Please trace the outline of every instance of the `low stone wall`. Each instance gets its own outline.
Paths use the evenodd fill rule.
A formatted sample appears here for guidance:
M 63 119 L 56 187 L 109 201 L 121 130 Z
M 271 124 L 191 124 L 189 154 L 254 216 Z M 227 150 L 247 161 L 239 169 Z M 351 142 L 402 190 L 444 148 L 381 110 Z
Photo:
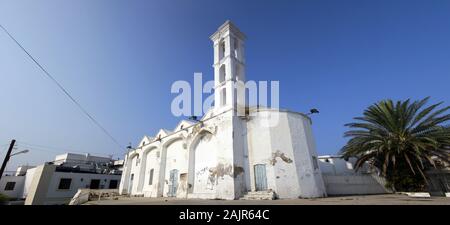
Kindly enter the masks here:
M 379 194 L 383 194 L 391 192 L 384 187 L 385 182 L 382 178 L 372 174 L 363 174 L 341 175 L 331 175 L 323 174 L 323 177 L 326 188 L 327 193 L 329 196 L 350 195 L 356 195 Z
M 429 179 L 429 188 L 428 192 L 433 196 L 447 196 L 450 191 L 450 169 L 443 169 L 439 170 L 435 169 L 433 169 L 426 172 L 426 175 Z

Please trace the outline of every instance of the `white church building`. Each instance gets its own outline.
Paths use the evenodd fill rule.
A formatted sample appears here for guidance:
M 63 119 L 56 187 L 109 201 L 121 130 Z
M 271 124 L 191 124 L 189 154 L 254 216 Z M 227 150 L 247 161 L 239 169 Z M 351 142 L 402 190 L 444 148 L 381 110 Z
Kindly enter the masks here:
M 138 146 L 127 153 L 119 190 L 121 194 L 128 194 L 133 196 L 218 199 L 238 199 L 255 192 L 265 192 L 272 193 L 279 198 L 302 198 L 325 197 L 327 193 L 326 186 L 319 164 L 326 162 L 319 161 L 311 128 L 311 120 L 307 115 L 286 110 L 263 107 L 246 107 L 245 100 L 242 96 L 243 90 L 241 86 L 234 88 L 234 81 L 245 81 L 245 66 L 244 47 L 245 35 L 228 20 L 210 37 L 214 45 L 214 59 L 215 105 L 198 121 L 182 121 L 172 130 L 161 129 L 154 137 L 144 136 Z M 279 122 L 269 125 L 272 118 L 277 118 Z

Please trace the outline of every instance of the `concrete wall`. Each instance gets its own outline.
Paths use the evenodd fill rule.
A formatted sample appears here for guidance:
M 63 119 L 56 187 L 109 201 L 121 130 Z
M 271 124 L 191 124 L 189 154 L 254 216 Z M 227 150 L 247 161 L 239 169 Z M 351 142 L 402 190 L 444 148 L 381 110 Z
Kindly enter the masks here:
M 25 181 L 25 176 L 2 176 L 2 177 L 0 180 L 0 193 L 6 195 L 11 198 L 16 199 L 21 199 L 22 197 L 23 190 Z M 15 183 L 14 188 L 13 190 L 5 190 L 6 184 L 9 182 L 13 182 Z
M 377 194 L 383 194 L 388 192 L 384 187 L 384 182 L 380 178 L 375 175 L 367 174 L 356 174 L 352 175 L 323 175 L 324 181 L 326 185 L 327 194 L 331 196 L 342 195 L 354 195 Z
M 450 192 L 450 167 L 448 167 L 444 169 L 432 169 L 428 171 L 426 171 L 426 175 L 429 179 L 429 190 L 428 190 L 432 196 L 445 196 L 447 195 L 445 194 Z
M 25 198 L 27 197 L 29 190 L 30 187 L 33 180 L 36 169 L 37 168 L 31 168 L 26 171 L 24 186 L 23 195 L 22 197 Z
M 51 180 L 52 176 L 56 169 L 56 165 L 51 165 L 45 164 L 34 168 L 34 173 L 31 182 L 30 186 L 28 187 L 28 191 L 25 202 L 25 205 L 40 205 L 45 204 L 48 187 Z
M 390 192 L 385 187 L 385 182 L 383 178 L 370 171 L 367 164 L 363 165 L 363 167 L 356 172 L 353 166 L 356 161 L 356 158 L 351 158 L 347 160 L 341 158 L 337 156 L 319 156 L 319 166 L 320 166 L 328 195 L 351 195 L 374 194 L 381 194 Z

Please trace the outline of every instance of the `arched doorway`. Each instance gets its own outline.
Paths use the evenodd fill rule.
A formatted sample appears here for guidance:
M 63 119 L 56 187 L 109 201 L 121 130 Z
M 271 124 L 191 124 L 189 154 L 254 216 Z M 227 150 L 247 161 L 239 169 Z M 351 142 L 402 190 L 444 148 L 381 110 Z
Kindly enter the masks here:
M 170 169 L 170 174 L 168 184 L 168 197 L 175 197 L 177 196 L 178 182 L 178 170 L 176 169 L 172 169 L 171 171 Z
M 216 191 L 215 187 L 217 183 L 216 177 L 209 171 L 214 170 L 218 163 L 217 154 L 217 143 L 215 139 L 211 133 L 207 131 L 203 131 L 194 139 L 191 148 L 190 152 L 189 173 L 189 182 L 192 186 L 190 189 L 190 193 L 198 194 L 203 195 L 209 195 L 213 197 Z
M 139 164 L 139 160 L 140 160 L 139 154 L 134 154 L 130 156 L 128 167 L 129 165 L 129 173 L 130 175 L 128 179 L 127 189 L 128 194 L 137 194 L 137 189 L 139 178 L 138 180 L 140 170 Z
M 152 193 L 156 193 L 157 189 L 155 184 L 157 184 L 158 180 L 154 178 L 154 173 L 159 172 L 159 170 L 158 154 L 159 150 L 158 150 L 157 146 L 150 146 L 143 151 L 140 169 L 141 178 L 140 178 L 138 190 L 143 193 L 144 193 L 144 196 L 148 196 L 148 194 L 153 195 L 154 198 L 157 195 Z M 158 168 L 158 170 L 156 171 L 155 172 L 155 168 Z
M 177 138 L 168 141 L 163 148 L 163 158 L 161 161 L 161 173 L 162 181 L 161 179 L 162 196 L 169 197 L 185 197 L 187 192 L 187 185 L 178 183 L 176 185 L 172 185 L 172 181 L 180 181 L 180 176 L 187 174 L 188 170 L 188 152 L 184 144 L 182 138 Z M 176 173 L 174 172 L 176 169 Z

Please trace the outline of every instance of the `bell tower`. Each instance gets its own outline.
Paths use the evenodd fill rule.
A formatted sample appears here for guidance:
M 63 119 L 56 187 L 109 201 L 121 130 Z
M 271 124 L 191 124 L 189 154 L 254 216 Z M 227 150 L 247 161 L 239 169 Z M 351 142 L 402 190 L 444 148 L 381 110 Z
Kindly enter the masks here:
M 224 24 L 220 26 L 216 32 L 210 37 L 214 44 L 214 63 L 215 97 L 215 104 L 214 109 L 215 113 L 220 113 L 229 109 L 234 109 L 238 112 L 242 112 L 245 107 L 245 63 L 244 46 L 245 36 L 231 21 L 227 20 Z

